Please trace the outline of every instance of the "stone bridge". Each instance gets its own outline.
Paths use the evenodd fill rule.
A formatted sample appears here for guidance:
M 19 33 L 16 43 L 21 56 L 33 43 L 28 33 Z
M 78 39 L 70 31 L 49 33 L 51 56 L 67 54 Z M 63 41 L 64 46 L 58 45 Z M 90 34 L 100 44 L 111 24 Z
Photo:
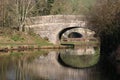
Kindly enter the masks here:
M 63 34 L 68 31 L 73 29 L 77 29 L 76 30 L 80 29 L 79 32 L 79 33 L 83 35 L 84 38 L 85 36 L 90 34 L 94 34 L 94 32 L 90 30 L 87 29 L 86 21 L 84 17 L 85 16 L 77 15 L 47 15 L 49 16 L 44 16 L 32 17 L 28 19 L 27 19 L 25 28 L 26 26 L 27 30 L 28 28 L 31 29 L 29 28 L 33 29 L 33 31 L 37 34 L 38 34 L 43 38 L 48 38 L 49 41 L 55 44 L 60 42 L 60 40 Z M 87 30 L 87 34 L 86 32 Z

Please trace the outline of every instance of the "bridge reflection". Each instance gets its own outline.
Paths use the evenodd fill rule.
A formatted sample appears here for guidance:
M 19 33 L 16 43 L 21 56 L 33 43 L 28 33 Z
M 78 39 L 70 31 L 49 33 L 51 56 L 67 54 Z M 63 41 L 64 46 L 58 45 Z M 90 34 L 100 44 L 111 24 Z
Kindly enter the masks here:
M 90 67 L 98 63 L 100 55 L 100 51 L 99 48 L 95 48 L 91 46 L 87 47 L 83 47 L 78 49 L 72 49 L 74 50 L 70 49 L 66 50 L 62 52 L 60 52 L 59 57 L 60 60 L 58 61 L 64 66 L 65 66 L 73 68 L 85 68 Z

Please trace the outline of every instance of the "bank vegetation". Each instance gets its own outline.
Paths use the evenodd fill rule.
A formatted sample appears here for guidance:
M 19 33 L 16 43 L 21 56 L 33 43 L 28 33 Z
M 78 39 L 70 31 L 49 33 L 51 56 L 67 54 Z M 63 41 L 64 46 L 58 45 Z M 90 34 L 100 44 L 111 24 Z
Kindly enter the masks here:
M 100 38 L 101 44 L 101 51 L 105 51 L 103 52 L 107 53 L 111 52 L 117 49 L 120 44 L 120 0 L 97 0 L 96 4 L 90 9 L 88 14 L 87 15 L 88 24 L 91 26 L 89 28 L 95 31 Z

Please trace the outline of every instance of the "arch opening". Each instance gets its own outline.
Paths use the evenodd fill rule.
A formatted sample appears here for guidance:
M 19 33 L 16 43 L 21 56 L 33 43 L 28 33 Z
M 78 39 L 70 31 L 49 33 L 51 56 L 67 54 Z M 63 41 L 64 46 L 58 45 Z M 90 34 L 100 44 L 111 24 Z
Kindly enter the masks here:
M 76 28 L 81 28 L 79 27 L 68 27 L 70 28 L 66 28 L 60 31 L 58 35 L 58 40 L 61 40 L 63 33 L 64 33 L 69 30 Z
M 94 41 L 92 40 L 96 41 L 95 37 L 93 36 L 95 33 L 95 32 L 89 29 L 83 27 L 75 26 L 76 27 L 71 27 L 65 28 L 59 31 L 58 35 L 57 33 L 57 39 L 56 37 L 57 42 L 61 43 L 61 42 L 65 43 L 63 42 L 69 42 L 67 43 L 72 42 L 85 41 L 90 42 L 88 41 L 92 41 L 90 40 Z
M 71 32 L 68 36 L 68 38 L 82 38 L 83 36 L 83 35 L 77 32 Z

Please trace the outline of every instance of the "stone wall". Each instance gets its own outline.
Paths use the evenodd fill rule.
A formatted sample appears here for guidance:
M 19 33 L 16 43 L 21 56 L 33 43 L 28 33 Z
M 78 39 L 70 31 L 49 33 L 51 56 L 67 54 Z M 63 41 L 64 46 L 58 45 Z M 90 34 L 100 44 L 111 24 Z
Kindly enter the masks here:
M 80 15 L 50 15 L 48 16 L 44 16 L 32 17 L 27 19 L 26 23 L 29 24 L 33 25 L 34 24 L 38 24 L 51 23 L 64 23 L 62 22 L 67 23 L 76 23 L 80 21 L 83 21 L 84 19 L 84 17 Z
M 65 29 L 65 28 L 74 27 L 86 28 L 86 22 L 83 16 L 79 15 L 50 15 L 48 16 L 44 16 L 32 17 L 26 20 L 26 26 L 24 27 L 28 28 L 32 28 L 35 33 L 39 35 L 43 38 L 47 37 L 48 38 L 50 42 L 55 43 L 56 43 L 60 40 L 58 40 L 58 36 L 59 32 Z

